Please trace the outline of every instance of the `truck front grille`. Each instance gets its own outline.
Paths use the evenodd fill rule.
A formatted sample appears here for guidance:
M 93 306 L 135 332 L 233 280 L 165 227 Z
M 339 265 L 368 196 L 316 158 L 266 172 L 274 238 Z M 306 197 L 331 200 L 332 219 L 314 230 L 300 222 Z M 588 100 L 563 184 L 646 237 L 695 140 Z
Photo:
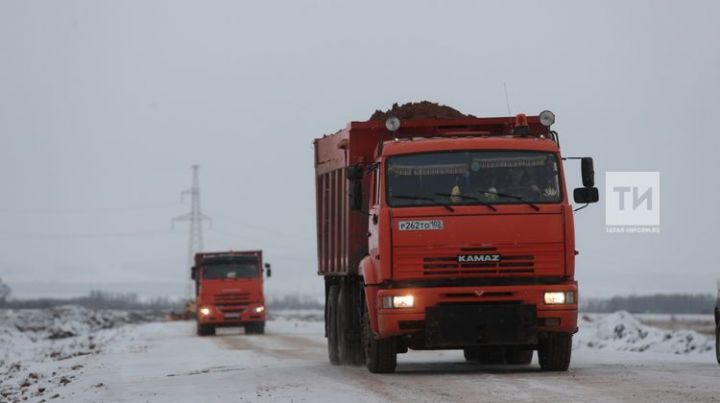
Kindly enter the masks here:
M 214 301 L 215 305 L 238 305 L 247 304 L 250 299 L 249 293 L 226 293 L 222 294 L 215 294 Z
M 423 258 L 423 267 L 425 275 L 444 275 L 449 273 L 460 274 L 492 274 L 519 273 L 532 274 L 534 266 L 534 256 L 530 255 L 502 255 L 502 262 L 474 263 L 457 263 L 457 256 L 427 257 Z
M 450 276 L 489 277 L 528 276 L 541 275 L 551 272 L 556 272 L 563 269 L 563 244 L 531 244 L 529 245 L 507 245 L 454 248 L 449 247 L 435 248 L 399 248 L 395 251 L 394 260 L 394 273 L 398 278 L 407 277 L 445 277 Z M 459 262 L 458 255 L 485 255 L 498 254 L 502 257 L 499 262 L 485 261 Z

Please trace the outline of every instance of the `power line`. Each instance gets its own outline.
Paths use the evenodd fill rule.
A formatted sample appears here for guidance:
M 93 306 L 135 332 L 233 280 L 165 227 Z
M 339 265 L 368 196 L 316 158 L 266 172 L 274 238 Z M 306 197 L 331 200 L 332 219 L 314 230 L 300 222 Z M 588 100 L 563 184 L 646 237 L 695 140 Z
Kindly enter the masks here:
M 108 238 L 133 237 L 137 237 L 162 234 L 169 234 L 172 232 L 167 229 L 156 229 L 152 230 L 115 232 L 85 233 L 64 233 L 42 232 L 0 232 L 0 236 L 4 240 L 33 240 L 56 239 L 85 239 Z
M 77 214 L 107 213 L 110 212 L 129 212 L 149 210 L 165 208 L 178 205 L 174 202 L 172 203 L 154 204 L 120 207 L 83 207 L 63 209 L 47 208 L 36 208 L 32 209 L 22 208 L 16 208 L 0 207 L 0 213 L 13 214 L 23 214 L 54 215 Z

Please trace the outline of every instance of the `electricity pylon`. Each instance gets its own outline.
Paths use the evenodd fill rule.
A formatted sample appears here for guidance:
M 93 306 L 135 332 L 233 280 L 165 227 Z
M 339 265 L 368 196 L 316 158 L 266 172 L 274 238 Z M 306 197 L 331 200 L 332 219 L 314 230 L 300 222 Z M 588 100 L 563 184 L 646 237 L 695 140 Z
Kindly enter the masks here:
M 182 192 L 181 195 L 184 200 L 184 196 L 189 194 L 191 197 L 191 207 L 190 212 L 177 217 L 173 218 L 173 223 L 177 221 L 190 221 L 188 247 L 187 268 L 193 267 L 194 261 L 194 255 L 203 250 L 203 220 L 212 223 L 211 218 L 202 213 L 201 208 L 198 169 L 199 171 L 199 165 L 192 165 L 193 175 L 193 180 L 191 188 Z M 189 273 L 186 272 L 186 297 L 192 298 L 192 283 L 190 279 Z

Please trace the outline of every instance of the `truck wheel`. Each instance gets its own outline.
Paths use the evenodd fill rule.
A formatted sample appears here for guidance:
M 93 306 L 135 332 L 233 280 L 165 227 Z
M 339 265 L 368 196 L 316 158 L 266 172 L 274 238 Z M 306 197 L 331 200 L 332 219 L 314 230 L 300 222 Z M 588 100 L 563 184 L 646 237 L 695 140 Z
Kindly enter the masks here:
M 337 317 L 338 289 L 338 285 L 331 285 L 329 288 L 326 304 L 326 323 L 327 333 L 328 353 L 329 361 L 334 365 L 339 365 L 340 363 L 339 357 L 338 340 Z
M 256 322 L 245 325 L 245 333 L 248 334 L 264 334 L 265 322 Z
M 363 345 L 365 352 L 365 360 L 368 370 L 372 373 L 390 373 L 394 372 L 397 364 L 397 350 L 395 338 L 377 339 L 373 335 L 370 323 L 367 308 L 367 306 L 364 311 L 363 320 Z
M 212 333 L 211 332 L 211 326 L 207 325 L 203 325 L 198 323 L 196 329 L 196 334 L 199 336 L 207 336 L 213 334 L 214 334 L 214 327 Z
M 572 339 L 572 335 L 565 333 L 550 333 L 547 338 L 541 341 L 538 351 L 538 355 L 540 366 L 543 371 L 567 371 L 571 359 Z
M 533 354 L 533 350 L 508 349 L 505 356 L 505 363 L 512 365 L 528 365 L 532 362 Z
M 358 329 L 359 320 L 355 303 L 352 292 L 351 287 L 346 284 L 343 286 L 339 287 L 339 291 L 337 309 L 337 337 L 339 362 L 343 364 L 362 365 L 364 356 L 362 349 L 362 344 L 360 338 L 360 329 Z
M 505 363 L 505 350 L 498 348 L 492 348 L 472 347 L 464 349 L 464 354 L 466 361 L 479 363 L 496 365 Z
M 716 358 L 718 362 L 719 365 L 720 363 L 720 326 L 719 324 L 716 328 Z

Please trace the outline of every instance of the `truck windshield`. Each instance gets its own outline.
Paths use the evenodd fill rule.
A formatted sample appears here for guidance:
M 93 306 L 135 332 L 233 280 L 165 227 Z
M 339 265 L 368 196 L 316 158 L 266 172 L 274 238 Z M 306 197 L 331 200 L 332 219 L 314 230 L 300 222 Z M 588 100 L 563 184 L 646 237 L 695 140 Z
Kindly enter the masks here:
M 559 203 L 562 198 L 559 181 L 557 157 L 552 153 L 529 151 L 454 151 L 403 155 L 390 157 L 387 164 L 387 202 L 391 206 L 442 205 L 444 204 L 465 205 L 525 204 L 536 207 L 534 203 Z
M 258 277 L 259 273 L 258 267 L 258 263 L 253 261 L 221 261 L 219 262 L 204 262 L 203 267 L 203 278 L 208 279 L 223 279 L 246 278 L 253 278 Z

